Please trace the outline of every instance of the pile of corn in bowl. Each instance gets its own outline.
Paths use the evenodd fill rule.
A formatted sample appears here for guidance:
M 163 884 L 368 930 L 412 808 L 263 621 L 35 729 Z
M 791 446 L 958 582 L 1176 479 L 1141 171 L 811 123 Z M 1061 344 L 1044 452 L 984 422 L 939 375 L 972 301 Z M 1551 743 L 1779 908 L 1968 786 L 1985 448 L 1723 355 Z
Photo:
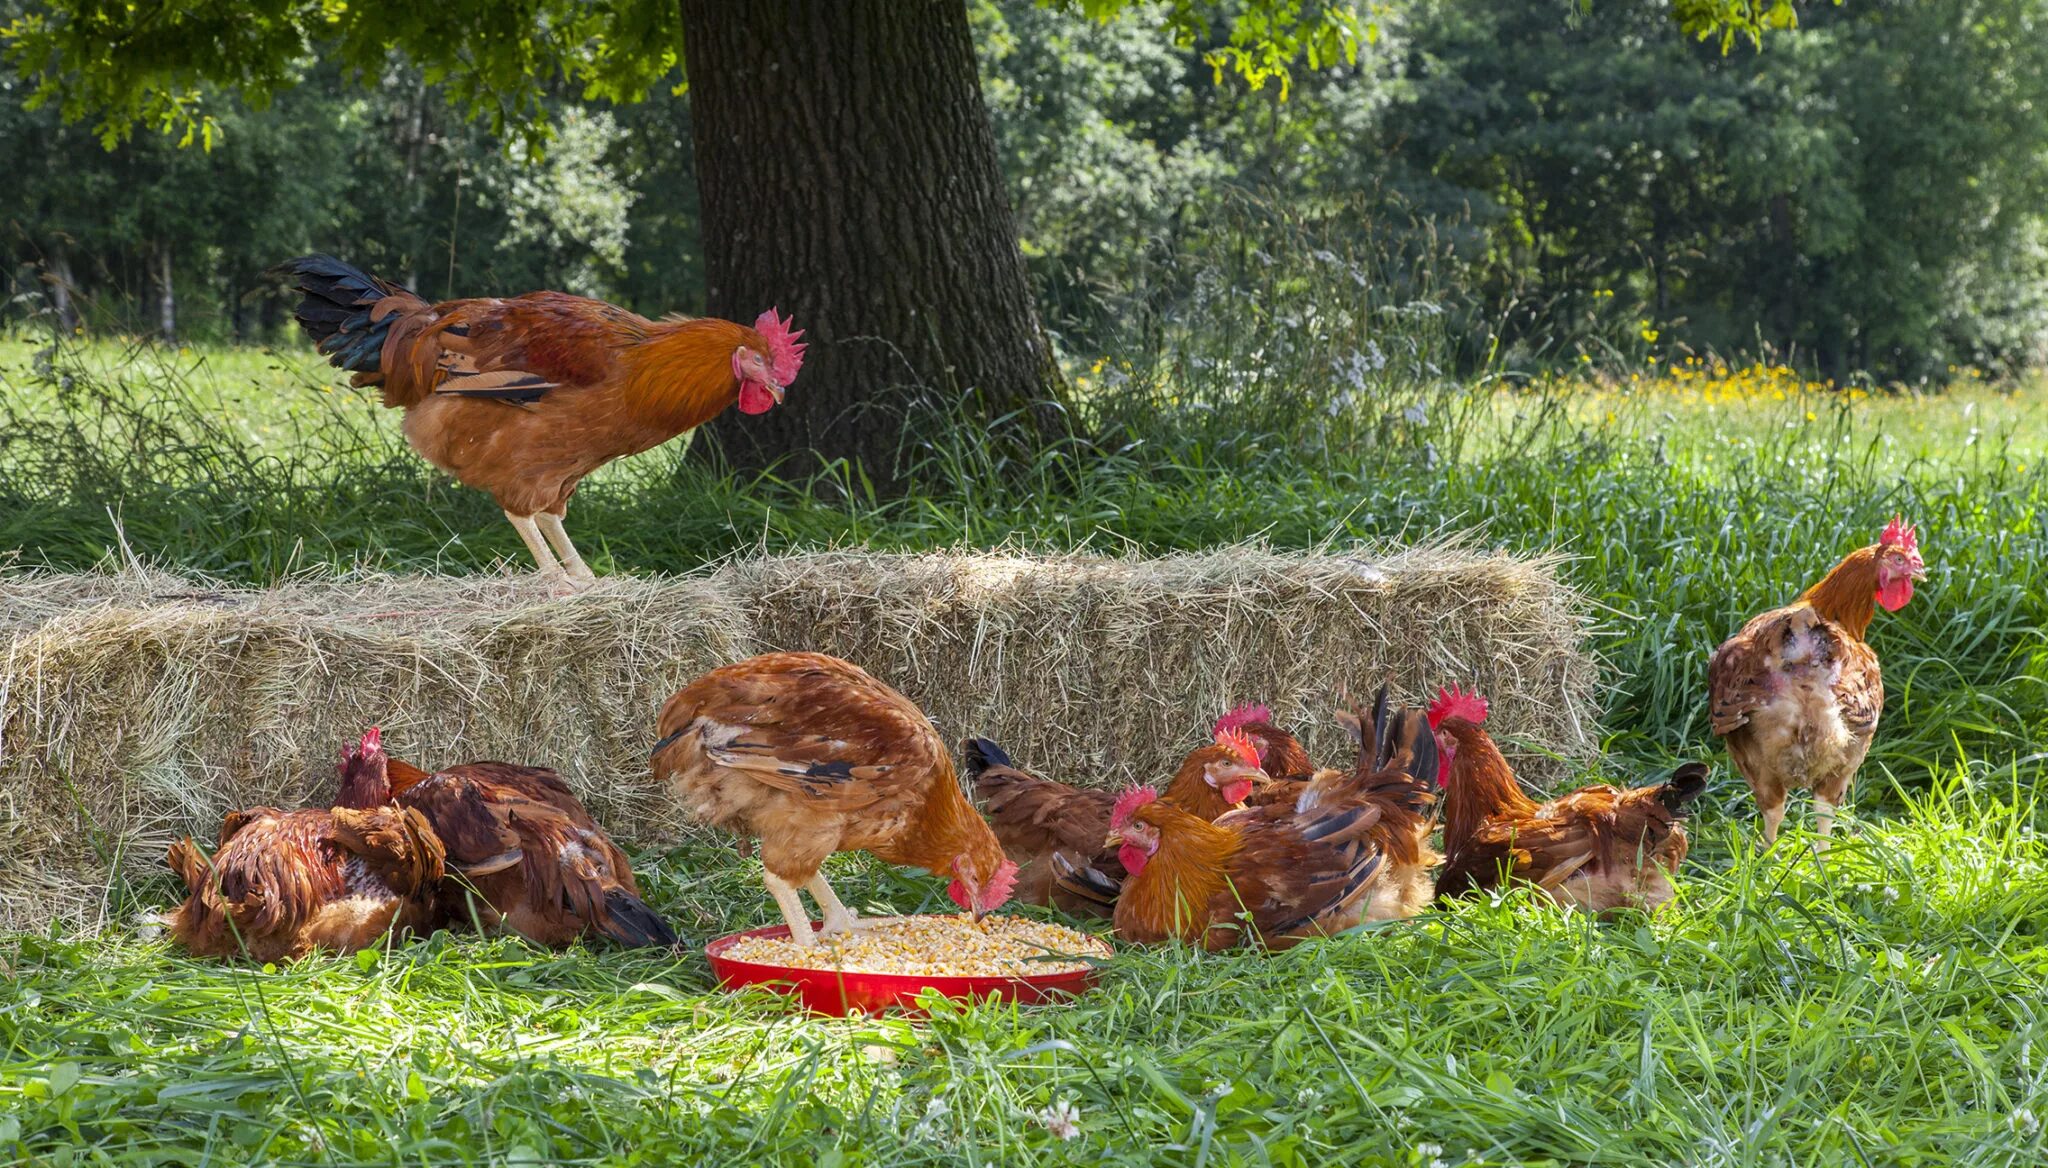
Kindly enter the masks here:
M 800 969 L 936 977 L 1029 977 L 1078 972 L 1089 968 L 1090 961 L 1111 957 L 1111 948 L 1099 938 L 1056 924 L 1003 916 L 974 921 L 968 914 L 922 915 L 864 921 L 859 929 L 803 946 L 784 938 L 748 937 L 731 946 L 721 956 L 733 961 Z

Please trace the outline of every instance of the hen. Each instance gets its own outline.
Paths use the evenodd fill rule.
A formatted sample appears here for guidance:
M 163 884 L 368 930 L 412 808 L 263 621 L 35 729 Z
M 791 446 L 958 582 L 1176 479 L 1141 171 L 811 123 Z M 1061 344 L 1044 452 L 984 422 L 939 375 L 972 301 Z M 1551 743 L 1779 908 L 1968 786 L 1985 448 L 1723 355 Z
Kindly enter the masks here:
M 328 256 L 310 254 L 279 266 L 304 295 L 295 317 L 334 366 L 354 373 L 353 384 L 380 386 L 385 407 L 404 409 L 403 434 L 417 452 L 464 484 L 490 492 L 527 545 L 543 576 L 562 583 L 587 583 L 595 579 L 562 526 L 567 504 L 582 479 L 607 462 L 652 448 L 702 424 L 736 402 L 743 413 L 761 414 L 780 402 L 803 362 L 802 334 L 769 310 L 750 327 L 718 319 L 667 318 L 656 322 L 600 301 L 545 290 L 511 298 L 458 299 L 435 303 Z
M 1018 870 L 962 791 L 950 753 L 930 721 L 904 696 L 848 662 L 816 653 L 774 653 L 715 669 L 672 696 L 661 710 L 653 765 L 694 820 L 759 838 L 765 883 L 799 944 L 813 943 L 797 889 L 808 889 L 822 910 L 825 935 L 856 927 L 857 917 L 838 898 L 818 869 L 835 852 L 865 849 L 889 863 L 919 867 L 951 880 L 948 896 L 978 919 L 1008 900 Z
M 1749 784 L 1764 820 L 1763 846 L 1774 845 L 1790 790 L 1811 789 L 1820 849 L 1825 850 L 1837 807 L 1847 794 L 1874 736 L 1885 699 L 1878 659 L 1864 638 L 1878 605 L 1893 613 L 1904 607 L 1926 572 L 1914 528 L 1894 517 L 1876 544 L 1853 551 L 1793 604 L 1755 616 L 1714 652 L 1709 664 L 1710 729 L 1724 737 L 1735 766 Z
M 963 743 L 969 777 L 986 808 L 989 822 L 1006 854 L 1021 866 L 1015 895 L 1029 904 L 1052 904 L 1077 915 L 1107 915 L 1110 907 L 1085 894 L 1077 896 L 1057 892 L 1053 853 L 1060 852 L 1075 866 L 1089 860 L 1114 879 L 1123 876 L 1113 853 L 1102 850 L 1117 795 L 1107 791 L 1077 788 L 1019 770 L 1001 748 L 986 738 L 974 738 Z M 1221 730 L 1212 742 L 1189 753 L 1163 791 L 1163 801 L 1208 821 L 1239 805 L 1267 776 L 1256 763 L 1257 751 L 1242 731 Z
M 368 947 L 388 933 L 430 932 L 436 921 L 436 893 L 444 872 L 441 843 L 418 812 L 394 808 L 279 811 L 268 806 L 231 812 L 224 819 L 215 853 L 209 860 L 189 837 L 171 845 L 166 862 L 184 883 L 189 897 L 165 920 L 170 937 L 196 956 L 246 956 L 261 962 L 295 961 L 317 949 L 344 955 Z
M 1166 804 L 1146 788 L 1125 792 L 1114 808 L 1110 840 L 1129 875 L 1116 891 L 1115 929 L 1123 940 L 1144 944 L 1177 939 L 1213 951 L 1251 942 L 1275 949 L 1349 929 L 1366 917 L 1378 882 L 1390 871 L 1394 838 L 1415 842 L 1410 815 L 1427 806 L 1437 775 L 1437 745 L 1417 714 L 1403 714 L 1395 729 L 1400 744 L 1368 778 L 1331 770 L 1319 772 L 1292 802 L 1273 802 L 1232 811 L 1210 824 Z M 1098 870 L 1069 871 L 1070 878 L 1106 885 L 1112 883 Z
M 1257 749 L 1261 767 L 1275 780 L 1305 781 L 1314 775 L 1317 768 L 1300 741 L 1293 734 L 1275 724 L 1271 708 L 1262 704 L 1246 704 L 1238 706 L 1217 719 L 1212 728 L 1213 734 L 1220 735 L 1229 730 L 1237 730 L 1249 737 Z
M 644 903 L 628 860 L 553 770 L 495 762 L 472 762 L 430 774 L 386 754 L 376 727 L 343 756 L 338 805 L 371 809 L 395 803 L 423 817 L 443 843 L 449 873 L 444 889 L 444 913 L 482 928 L 507 927 L 539 945 L 558 947 L 600 935 L 625 946 L 674 946 L 676 937 L 659 915 Z
M 1523 793 L 1512 770 L 1483 726 L 1488 711 L 1485 698 L 1448 688 L 1431 707 L 1430 717 L 1442 740 L 1445 790 L 1444 867 L 1435 889 L 1440 900 L 1518 880 L 1536 885 L 1560 905 L 1596 914 L 1627 908 L 1655 909 L 1674 896 L 1670 879 L 1688 852 L 1688 838 L 1681 822 L 1688 804 L 1704 791 L 1708 768 L 1699 762 L 1681 764 L 1662 785 L 1623 790 L 1604 785 L 1590 786 L 1540 805 Z

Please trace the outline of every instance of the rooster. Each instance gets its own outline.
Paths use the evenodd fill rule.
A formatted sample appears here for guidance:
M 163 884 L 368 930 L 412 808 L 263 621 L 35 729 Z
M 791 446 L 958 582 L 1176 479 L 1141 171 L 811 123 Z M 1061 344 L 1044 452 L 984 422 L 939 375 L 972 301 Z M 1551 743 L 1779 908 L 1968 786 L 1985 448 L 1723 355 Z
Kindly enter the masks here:
M 419 454 L 466 485 L 490 492 L 523 539 L 544 578 L 566 588 L 595 581 L 562 525 L 567 504 L 583 477 L 616 458 L 643 452 L 697 427 L 735 403 L 743 413 L 762 414 L 779 403 L 800 369 L 806 344 L 771 308 L 750 327 L 718 319 L 648 319 L 598 300 L 545 291 L 515 297 L 448 300 L 436 304 L 326 255 L 309 255 L 279 266 L 305 296 L 294 315 L 332 365 L 354 374 L 353 384 L 380 386 L 384 406 L 404 409 L 403 434 Z
M 605 937 L 626 947 L 674 946 L 677 939 L 664 920 L 643 902 L 630 863 L 553 770 L 495 762 L 473 762 L 429 773 L 388 755 L 374 726 L 343 756 L 337 804 L 348 808 L 375 808 L 395 804 L 423 817 L 444 844 L 449 871 L 444 899 L 447 915 L 490 928 L 502 925 L 542 946 L 562 947 L 582 938 Z
M 1110 908 L 1085 895 L 1077 897 L 1056 892 L 1053 852 L 1061 852 L 1075 865 L 1093 857 L 1093 865 L 1115 879 L 1123 875 L 1113 852 L 1101 853 L 1116 797 L 1112 792 L 1078 788 L 1021 771 L 998 745 L 983 737 L 964 742 L 968 776 L 986 808 L 989 822 L 1007 855 L 1021 866 L 1014 896 L 1031 904 L 1053 904 L 1077 915 L 1107 915 Z M 1208 821 L 1243 803 L 1257 785 L 1267 782 L 1253 742 L 1239 729 L 1217 730 L 1211 742 L 1187 755 L 1164 790 L 1163 801 Z
M 1697 762 L 1683 764 L 1661 785 L 1624 790 L 1604 785 L 1590 786 L 1540 805 L 1523 793 L 1512 770 L 1483 726 L 1489 708 L 1483 696 L 1445 688 L 1428 713 L 1441 741 L 1445 792 L 1444 867 L 1435 888 L 1439 900 L 1494 887 L 1511 880 L 1532 883 L 1559 904 L 1598 915 L 1625 908 L 1653 910 L 1675 895 L 1669 879 L 1685 858 L 1689 842 L 1681 821 L 1689 803 L 1704 791 L 1708 768 Z
M 816 653 L 772 653 L 715 669 L 673 694 L 660 712 L 653 766 L 694 820 L 759 838 L 765 883 L 798 944 L 815 943 L 797 890 L 808 890 L 823 912 L 822 934 L 835 935 L 859 926 L 858 916 L 838 899 L 819 869 L 837 851 L 865 850 L 892 864 L 920 867 L 949 880 L 948 896 L 978 920 L 1009 899 L 1018 870 L 962 790 L 947 744 L 913 702 L 851 663 Z
M 228 813 L 223 823 L 214 855 L 209 859 L 189 837 L 170 846 L 166 862 L 186 886 L 188 898 L 166 917 L 170 937 L 196 956 L 246 956 L 263 963 L 296 960 L 318 949 L 344 955 L 370 946 L 389 933 L 430 932 L 437 922 L 437 888 L 443 876 L 443 849 L 431 828 L 418 812 L 395 808 L 280 811 L 266 806 Z
M 1708 665 L 1710 728 L 1725 739 L 1732 759 L 1753 792 L 1764 822 L 1763 846 L 1775 844 L 1790 789 L 1812 790 L 1820 850 L 1826 849 L 1835 814 L 1871 744 L 1883 706 L 1883 688 L 1878 659 L 1864 638 L 1878 606 L 1895 613 L 1913 597 L 1914 583 L 1927 575 L 1914 528 L 1895 516 L 1876 544 L 1851 552 L 1793 604 L 1755 616 L 1715 651 Z
M 1279 801 L 1237 809 L 1209 823 L 1167 804 L 1148 788 L 1127 791 L 1114 806 L 1110 839 L 1129 875 L 1118 887 L 1098 870 L 1073 868 L 1056 859 L 1064 878 L 1096 886 L 1115 898 L 1115 930 L 1121 938 L 1141 945 L 1176 939 L 1214 951 L 1252 942 L 1274 949 L 1347 930 L 1366 918 L 1376 902 L 1400 907 L 1412 896 L 1376 897 L 1375 888 L 1401 861 L 1395 850 L 1415 845 L 1414 817 L 1428 802 L 1437 777 L 1437 745 L 1417 714 L 1406 713 L 1395 727 L 1400 744 L 1368 779 L 1331 769 L 1316 773 L 1293 802 Z M 1394 907 L 1390 915 L 1408 915 L 1405 908 Z

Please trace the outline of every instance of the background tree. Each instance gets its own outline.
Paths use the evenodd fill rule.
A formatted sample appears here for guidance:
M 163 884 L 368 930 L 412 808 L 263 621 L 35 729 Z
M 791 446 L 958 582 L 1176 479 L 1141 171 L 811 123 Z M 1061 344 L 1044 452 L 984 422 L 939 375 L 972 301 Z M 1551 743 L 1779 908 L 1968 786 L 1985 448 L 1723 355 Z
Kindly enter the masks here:
M 60 0 L 33 8 L 5 30 L 13 58 L 72 119 L 93 114 L 110 143 L 144 120 L 209 143 L 216 128 L 199 87 L 216 86 L 261 105 L 297 79 L 298 62 L 313 51 L 367 77 L 386 69 L 392 46 L 497 128 L 543 143 L 550 81 L 582 83 L 587 95 L 636 100 L 689 57 L 710 312 L 744 318 L 772 304 L 794 314 L 816 343 L 800 394 L 728 450 L 738 463 L 757 466 L 806 447 L 826 459 L 851 458 L 881 477 L 897 469 L 898 427 L 929 388 L 945 413 L 1037 438 L 1059 423 L 1060 378 L 1029 294 L 975 71 L 965 0 L 798 0 L 754 5 L 562 0 L 424 5 L 380 0 L 338 7 L 304 2 L 257 11 L 219 0 L 143 5 Z M 1345 56 L 1360 34 L 1353 5 L 1252 0 L 1215 58 L 1260 83 L 1305 53 L 1311 66 Z M 1178 0 L 1158 12 L 1182 38 L 1208 29 L 1206 9 Z M 1072 0 L 1092 17 L 1114 14 L 1122 0 Z

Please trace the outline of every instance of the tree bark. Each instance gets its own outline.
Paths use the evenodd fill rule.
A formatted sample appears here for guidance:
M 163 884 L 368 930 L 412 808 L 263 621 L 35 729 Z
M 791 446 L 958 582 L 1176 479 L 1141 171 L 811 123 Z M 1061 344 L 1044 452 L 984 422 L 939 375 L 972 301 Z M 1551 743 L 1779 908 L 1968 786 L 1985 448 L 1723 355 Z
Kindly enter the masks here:
M 753 469 L 808 449 L 824 460 L 851 459 L 879 481 L 892 482 L 902 471 L 907 427 L 929 423 L 984 427 L 1023 443 L 1059 429 L 1065 416 L 1056 404 L 1065 392 L 1030 293 L 978 76 L 964 0 L 680 0 L 700 190 L 710 314 L 748 323 L 770 306 L 790 315 L 812 346 L 784 404 L 758 417 L 729 411 L 707 427 L 726 460 Z
M 155 279 L 158 286 L 159 327 L 162 340 L 167 344 L 177 344 L 176 312 L 176 302 L 173 285 L 173 273 L 172 250 L 169 242 L 159 242 L 155 248 Z

